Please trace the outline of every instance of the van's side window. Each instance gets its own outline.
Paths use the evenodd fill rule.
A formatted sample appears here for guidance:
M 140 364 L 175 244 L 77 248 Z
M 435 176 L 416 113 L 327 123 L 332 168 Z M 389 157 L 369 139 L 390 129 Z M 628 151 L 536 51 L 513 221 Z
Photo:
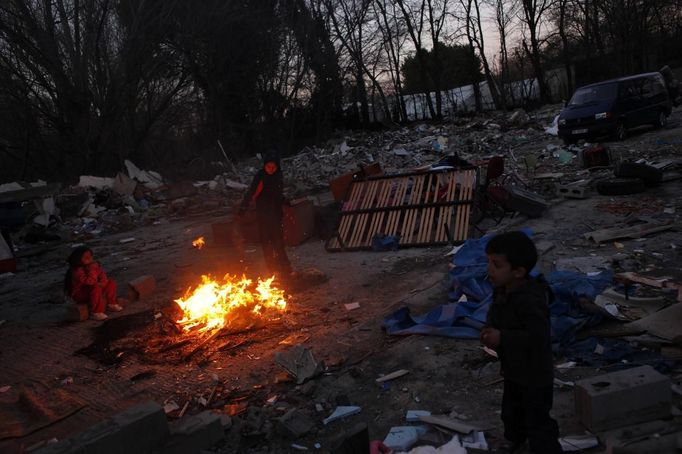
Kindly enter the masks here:
M 630 98 L 639 95 L 637 88 L 633 80 L 629 80 L 621 83 L 620 90 L 621 90 L 620 97 L 625 98 Z
M 642 81 L 642 95 L 645 97 L 650 97 L 654 95 L 655 93 L 653 80 L 649 78 L 647 78 Z

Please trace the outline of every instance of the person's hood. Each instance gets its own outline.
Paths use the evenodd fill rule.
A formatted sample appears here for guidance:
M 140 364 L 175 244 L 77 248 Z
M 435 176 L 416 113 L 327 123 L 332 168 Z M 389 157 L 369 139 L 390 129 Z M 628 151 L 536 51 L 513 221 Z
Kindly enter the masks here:
M 280 155 L 278 151 L 274 149 L 270 149 L 265 152 L 264 152 L 262 156 L 263 158 L 263 166 L 268 162 L 273 162 L 277 165 L 278 171 L 281 171 L 281 162 Z

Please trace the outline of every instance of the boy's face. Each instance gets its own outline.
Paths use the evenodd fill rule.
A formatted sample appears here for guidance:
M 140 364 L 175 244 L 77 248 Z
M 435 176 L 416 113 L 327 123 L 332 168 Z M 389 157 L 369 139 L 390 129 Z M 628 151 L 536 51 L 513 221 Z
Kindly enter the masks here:
M 494 287 L 505 287 L 524 278 L 526 275 L 526 271 L 524 267 L 513 268 L 504 254 L 487 254 L 488 262 L 487 270 L 489 278 Z
M 269 175 L 271 175 L 275 173 L 277 169 L 277 164 L 274 162 L 270 161 L 265 163 L 264 168 L 265 172 Z

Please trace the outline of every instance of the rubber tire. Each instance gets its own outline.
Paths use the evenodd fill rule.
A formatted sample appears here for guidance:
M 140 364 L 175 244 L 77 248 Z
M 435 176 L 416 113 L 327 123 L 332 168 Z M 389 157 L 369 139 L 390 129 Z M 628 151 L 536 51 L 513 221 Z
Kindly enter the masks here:
M 619 121 L 616 125 L 612 133 L 612 139 L 615 141 L 621 141 L 626 139 L 627 137 L 627 129 L 622 121 Z
M 563 141 L 566 146 L 568 146 L 576 144 L 578 141 L 577 139 L 569 138 L 565 138 L 562 138 Z
M 640 193 L 646 190 L 646 187 L 642 179 L 636 178 L 614 178 L 612 179 L 603 180 L 598 182 L 596 187 L 597 191 L 600 195 L 613 196 L 635 194 Z
M 663 110 L 659 114 L 657 121 L 655 122 L 655 126 L 659 128 L 664 128 L 667 124 L 667 116 Z
M 621 178 L 638 178 L 644 181 L 645 185 L 655 185 L 660 184 L 663 178 L 663 173 L 661 170 L 643 163 L 624 162 L 617 165 L 614 169 L 614 176 Z

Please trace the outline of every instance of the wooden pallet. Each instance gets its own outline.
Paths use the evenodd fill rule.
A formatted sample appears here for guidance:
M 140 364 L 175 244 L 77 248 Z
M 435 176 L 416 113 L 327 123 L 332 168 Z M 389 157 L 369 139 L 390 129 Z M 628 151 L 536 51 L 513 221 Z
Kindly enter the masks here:
M 468 237 L 471 208 L 473 204 L 476 173 L 474 168 L 388 176 L 371 177 L 365 180 L 353 182 L 343 205 L 339 224 L 336 235 L 327 242 L 327 250 L 333 251 L 371 249 L 373 237 L 378 234 L 393 236 L 399 236 L 401 247 L 433 245 L 464 242 Z

